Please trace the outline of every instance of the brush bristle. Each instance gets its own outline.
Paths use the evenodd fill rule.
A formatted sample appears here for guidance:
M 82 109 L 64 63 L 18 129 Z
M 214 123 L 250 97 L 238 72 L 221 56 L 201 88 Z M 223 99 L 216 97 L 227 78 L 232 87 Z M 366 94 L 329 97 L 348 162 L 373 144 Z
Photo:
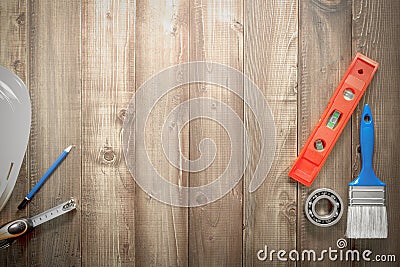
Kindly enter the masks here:
M 388 233 L 387 216 L 386 206 L 349 206 L 347 218 L 347 225 L 346 236 L 349 238 L 387 238 Z

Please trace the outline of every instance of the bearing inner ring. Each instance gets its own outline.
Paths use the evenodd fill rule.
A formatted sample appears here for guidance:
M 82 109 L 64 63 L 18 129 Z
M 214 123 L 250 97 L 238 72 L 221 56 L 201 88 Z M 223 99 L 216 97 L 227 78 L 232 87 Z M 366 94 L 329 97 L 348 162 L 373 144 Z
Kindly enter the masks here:
M 306 201 L 305 206 L 305 212 L 307 217 L 309 221 L 315 225 L 322 227 L 326 227 L 331 226 L 335 224 L 339 221 L 342 216 L 343 212 L 343 204 L 342 200 L 338 194 L 334 191 L 330 189 L 326 188 L 322 188 L 314 191 L 310 194 Z M 327 200 L 332 204 L 332 209 L 329 214 L 323 215 L 318 214 L 316 210 L 316 204 L 320 201 L 325 199 Z

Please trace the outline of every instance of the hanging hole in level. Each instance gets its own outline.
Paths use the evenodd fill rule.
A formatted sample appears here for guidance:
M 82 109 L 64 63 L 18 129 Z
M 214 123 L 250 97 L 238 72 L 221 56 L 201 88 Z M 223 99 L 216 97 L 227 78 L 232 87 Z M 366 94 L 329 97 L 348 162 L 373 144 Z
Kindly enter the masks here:
M 369 115 L 365 115 L 367 116 L 364 116 L 364 120 L 367 124 L 368 123 L 371 121 L 371 117 Z
M 363 69 L 358 69 L 358 73 L 361 74 L 363 74 Z

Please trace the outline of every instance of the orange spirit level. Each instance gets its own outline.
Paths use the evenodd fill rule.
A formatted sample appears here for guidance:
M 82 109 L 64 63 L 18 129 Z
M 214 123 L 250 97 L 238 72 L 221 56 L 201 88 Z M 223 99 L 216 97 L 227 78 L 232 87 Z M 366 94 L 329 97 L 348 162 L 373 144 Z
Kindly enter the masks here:
M 328 105 L 300 153 L 288 175 L 306 186 L 310 186 L 318 174 L 341 133 L 372 79 L 379 65 L 378 63 L 365 56 L 360 53 L 357 53 L 329 102 Z

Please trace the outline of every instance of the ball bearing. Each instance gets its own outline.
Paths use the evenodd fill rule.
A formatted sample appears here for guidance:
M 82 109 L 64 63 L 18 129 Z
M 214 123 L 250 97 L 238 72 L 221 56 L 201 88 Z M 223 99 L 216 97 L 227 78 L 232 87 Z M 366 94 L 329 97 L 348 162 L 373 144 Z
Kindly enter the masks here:
M 343 212 L 343 204 L 342 200 L 338 194 L 334 191 L 330 189 L 326 188 L 322 188 L 314 191 L 310 194 L 305 203 L 305 214 L 309 221 L 315 225 L 322 227 L 327 227 L 331 226 L 335 224 L 339 221 L 342 216 Z M 320 215 L 316 210 L 316 206 L 318 202 L 325 199 L 328 200 L 332 206 L 331 210 L 328 214 Z

